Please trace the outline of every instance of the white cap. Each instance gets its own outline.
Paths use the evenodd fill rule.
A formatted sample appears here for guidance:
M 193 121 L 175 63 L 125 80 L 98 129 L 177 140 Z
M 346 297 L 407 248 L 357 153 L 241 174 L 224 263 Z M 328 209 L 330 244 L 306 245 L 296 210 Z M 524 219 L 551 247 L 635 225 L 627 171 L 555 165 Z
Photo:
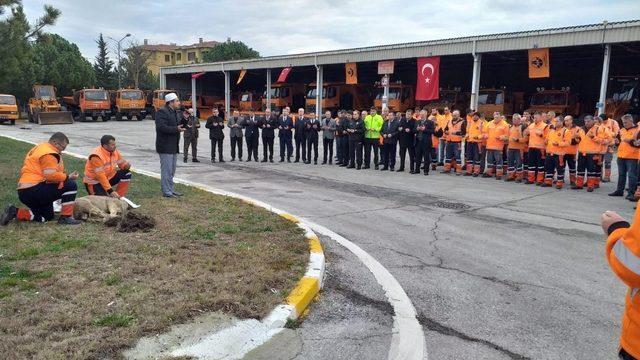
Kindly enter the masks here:
M 178 96 L 174 93 L 170 93 L 166 95 L 165 96 L 165 102 L 168 102 L 173 101 L 178 99 Z

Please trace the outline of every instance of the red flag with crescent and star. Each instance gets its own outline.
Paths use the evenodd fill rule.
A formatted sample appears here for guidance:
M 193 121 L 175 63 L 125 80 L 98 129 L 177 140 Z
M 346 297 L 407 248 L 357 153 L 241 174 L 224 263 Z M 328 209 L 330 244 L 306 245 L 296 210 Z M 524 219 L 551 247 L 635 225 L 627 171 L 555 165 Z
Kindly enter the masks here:
M 278 83 L 282 83 L 286 82 L 286 79 L 290 72 L 292 68 L 290 67 L 285 67 L 281 72 L 276 82 Z
M 417 79 L 415 100 L 433 100 L 439 98 L 439 72 L 440 56 L 435 57 L 426 57 L 417 59 Z

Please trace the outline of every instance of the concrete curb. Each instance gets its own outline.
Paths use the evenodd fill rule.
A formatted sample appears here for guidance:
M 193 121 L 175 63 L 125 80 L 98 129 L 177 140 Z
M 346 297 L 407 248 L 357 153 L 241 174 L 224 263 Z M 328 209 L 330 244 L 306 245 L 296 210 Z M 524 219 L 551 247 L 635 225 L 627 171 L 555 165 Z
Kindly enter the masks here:
M 304 314 L 312 300 L 317 296 L 323 286 L 325 267 L 325 258 L 320 240 L 313 230 L 297 217 L 261 201 L 242 195 L 218 189 L 202 184 L 182 179 L 176 178 L 175 182 L 215 194 L 238 199 L 248 204 L 263 208 L 270 212 L 277 214 L 283 218 L 294 223 L 305 232 L 305 236 L 309 243 L 309 261 L 305 275 L 300 279 L 286 298 L 283 304 L 279 305 L 268 314 L 261 322 L 268 330 L 276 330 L 271 335 L 284 328 L 288 321 L 293 321 L 298 319 Z M 132 172 L 159 179 L 160 174 L 149 171 L 131 168 Z M 36 143 L 0 133 L 2 137 L 35 145 Z M 65 151 L 64 154 L 84 160 L 86 157 L 76 153 Z M 254 347 L 261 345 L 257 342 Z M 243 349 L 245 354 L 249 350 Z

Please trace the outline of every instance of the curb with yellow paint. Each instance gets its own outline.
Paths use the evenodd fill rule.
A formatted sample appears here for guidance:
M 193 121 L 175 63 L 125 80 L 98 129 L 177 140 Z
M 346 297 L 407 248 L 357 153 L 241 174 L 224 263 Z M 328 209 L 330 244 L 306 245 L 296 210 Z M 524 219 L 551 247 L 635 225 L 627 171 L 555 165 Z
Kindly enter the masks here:
M 318 294 L 323 286 L 325 267 L 325 259 L 322 246 L 318 237 L 312 229 L 295 216 L 261 201 L 239 194 L 211 187 L 207 185 L 182 179 L 173 179 L 176 182 L 218 195 L 226 196 L 238 199 L 250 205 L 261 207 L 280 216 L 285 219 L 292 222 L 305 231 L 305 236 L 309 243 L 310 253 L 306 274 L 300 279 L 294 288 L 286 298 L 283 304 L 276 307 L 263 321 L 272 329 L 286 326 L 287 320 L 295 320 L 302 316 L 312 301 Z M 159 179 L 161 175 L 154 172 L 132 168 L 131 171 L 140 174 Z M 82 159 L 87 157 L 76 153 L 65 151 L 64 154 Z M 33 144 L 37 143 L 2 134 L 0 136 Z

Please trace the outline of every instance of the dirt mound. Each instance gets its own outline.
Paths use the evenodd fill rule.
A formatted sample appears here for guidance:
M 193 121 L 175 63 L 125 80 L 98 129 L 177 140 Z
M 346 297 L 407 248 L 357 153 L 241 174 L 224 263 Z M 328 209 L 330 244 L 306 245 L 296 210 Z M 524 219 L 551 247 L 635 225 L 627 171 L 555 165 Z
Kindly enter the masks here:
M 141 214 L 131 211 L 129 211 L 124 218 L 112 218 L 105 222 L 105 225 L 112 227 L 117 227 L 118 232 L 128 232 L 126 233 L 141 231 L 148 231 L 156 227 L 156 220 L 146 215 Z

